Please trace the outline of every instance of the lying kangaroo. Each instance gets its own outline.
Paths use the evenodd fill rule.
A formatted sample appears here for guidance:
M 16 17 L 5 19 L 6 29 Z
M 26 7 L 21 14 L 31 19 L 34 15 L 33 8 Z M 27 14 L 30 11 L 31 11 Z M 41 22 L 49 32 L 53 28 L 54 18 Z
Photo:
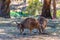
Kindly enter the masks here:
M 20 30 L 21 34 L 23 32 L 25 28 L 30 29 L 30 34 L 31 32 L 34 28 L 35 28 L 39 30 L 39 33 L 41 33 L 41 28 L 39 23 L 36 19 L 32 18 L 26 18 L 25 20 L 18 24 L 17 25 L 17 26 Z
M 38 20 L 40 24 L 40 26 L 42 30 L 42 33 L 44 31 L 47 25 L 47 21 L 46 18 L 45 18 L 41 16 L 38 18 Z

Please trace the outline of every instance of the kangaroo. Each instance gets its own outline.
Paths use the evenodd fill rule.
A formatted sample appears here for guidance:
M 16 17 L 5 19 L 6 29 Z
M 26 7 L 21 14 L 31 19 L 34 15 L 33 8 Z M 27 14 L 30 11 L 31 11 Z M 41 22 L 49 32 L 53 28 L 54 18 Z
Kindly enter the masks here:
M 33 18 L 26 18 L 25 20 L 18 24 L 17 25 L 18 29 L 20 29 L 20 33 L 22 33 L 24 30 L 26 28 L 30 30 L 30 34 L 31 32 L 34 28 L 35 28 L 39 30 L 39 33 L 41 33 L 41 28 L 39 23 L 38 20 L 37 20 Z
M 42 32 L 43 32 L 47 26 L 47 22 L 46 18 L 45 18 L 41 16 L 38 18 L 39 24 L 40 22 L 40 26 L 42 30 Z

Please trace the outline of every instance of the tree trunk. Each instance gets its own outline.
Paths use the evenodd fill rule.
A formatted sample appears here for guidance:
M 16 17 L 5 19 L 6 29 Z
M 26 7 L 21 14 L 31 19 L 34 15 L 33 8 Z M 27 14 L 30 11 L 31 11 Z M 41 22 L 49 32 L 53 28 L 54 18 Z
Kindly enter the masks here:
M 1 10 L 2 6 L 3 2 L 4 1 L 0 0 L 0 17 L 2 17 L 2 8 Z
M 48 18 L 51 19 L 49 18 L 53 19 L 52 18 L 50 10 L 51 0 L 44 0 L 43 9 L 42 7 L 42 12 L 41 16 L 46 17 L 44 18 Z
M 56 2 L 57 1 L 53 0 L 53 18 L 56 18 Z
M 2 13 L 1 14 L 2 16 L 0 17 L 9 18 L 10 18 L 10 10 L 9 6 L 10 4 L 10 0 L 2 0 L 2 4 L 1 9 Z

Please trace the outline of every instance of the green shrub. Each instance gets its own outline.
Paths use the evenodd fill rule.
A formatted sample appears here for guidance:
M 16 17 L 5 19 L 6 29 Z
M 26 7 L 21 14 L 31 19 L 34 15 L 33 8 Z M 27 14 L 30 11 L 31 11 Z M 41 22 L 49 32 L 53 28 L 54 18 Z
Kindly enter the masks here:
M 19 13 L 17 12 L 11 11 L 10 14 L 11 17 L 20 17 Z
M 60 18 L 60 10 L 57 10 L 57 15 L 56 13 L 57 18 Z

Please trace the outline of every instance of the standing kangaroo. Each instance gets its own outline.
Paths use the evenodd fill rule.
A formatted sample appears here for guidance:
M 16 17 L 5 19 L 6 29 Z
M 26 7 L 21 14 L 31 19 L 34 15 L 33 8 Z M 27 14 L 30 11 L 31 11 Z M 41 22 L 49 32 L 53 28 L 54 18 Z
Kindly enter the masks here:
M 45 18 L 41 16 L 38 18 L 38 20 L 40 24 L 40 26 L 42 30 L 42 33 L 44 31 L 47 25 L 47 21 L 46 18 Z

